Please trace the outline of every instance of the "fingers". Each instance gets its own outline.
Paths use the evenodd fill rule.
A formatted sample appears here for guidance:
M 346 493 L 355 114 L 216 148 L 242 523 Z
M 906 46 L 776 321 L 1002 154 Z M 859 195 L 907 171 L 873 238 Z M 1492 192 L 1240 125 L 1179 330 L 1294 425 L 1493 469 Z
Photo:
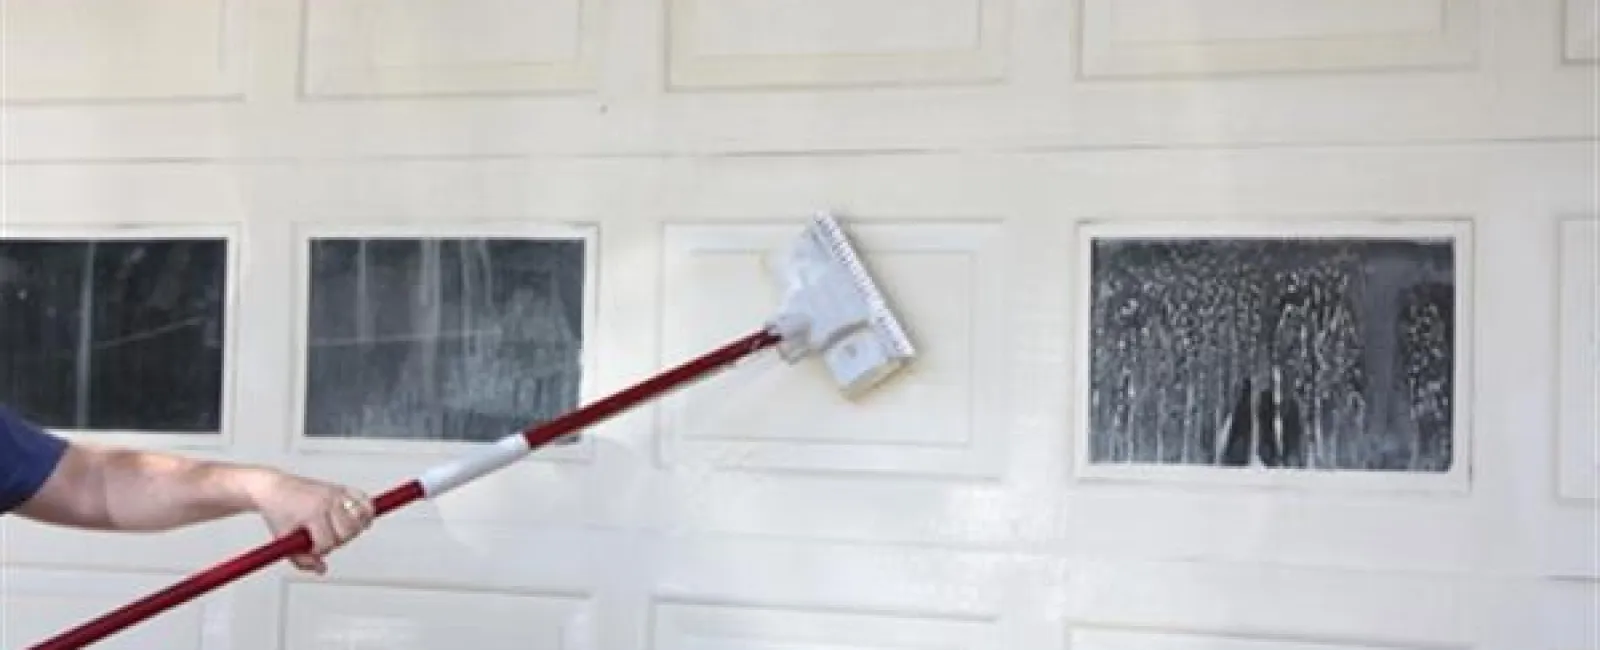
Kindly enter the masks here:
M 299 524 L 307 530 L 311 540 L 311 548 L 309 552 L 289 558 L 292 564 L 300 570 L 322 575 L 327 571 L 325 556 L 348 543 L 368 528 L 376 515 L 375 506 L 370 498 L 359 491 L 351 489 L 329 491 L 314 508 L 313 514 Z
M 309 534 L 311 541 L 311 547 L 310 552 L 290 557 L 291 562 L 299 569 L 321 575 L 326 572 L 326 565 L 322 557 L 330 550 L 337 535 L 333 523 L 329 514 L 325 513 L 301 524 Z
M 289 558 L 292 565 L 301 570 L 319 575 L 325 575 L 327 567 L 325 563 L 322 559 L 312 555 L 296 555 Z
M 329 521 L 330 535 L 319 552 L 326 553 L 346 544 L 365 528 L 365 522 L 361 517 L 361 512 L 352 499 L 346 498 L 340 500 L 329 512 Z

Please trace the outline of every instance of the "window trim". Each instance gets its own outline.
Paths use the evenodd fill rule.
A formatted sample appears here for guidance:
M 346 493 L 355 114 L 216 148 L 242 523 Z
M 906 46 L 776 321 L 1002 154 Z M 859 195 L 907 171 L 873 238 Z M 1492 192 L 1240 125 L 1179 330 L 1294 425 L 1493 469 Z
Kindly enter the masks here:
M 51 432 L 72 441 L 127 447 L 178 450 L 214 451 L 233 447 L 237 441 L 236 422 L 236 379 L 238 375 L 239 316 L 241 312 L 240 277 L 242 227 L 238 224 L 206 223 L 159 223 L 134 225 L 85 223 L 68 225 L 48 224 L 7 224 L 0 228 L 0 240 L 94 241 L 111 242 L 148 239 L 163 240 L 222 240 L 225 253 L 222 308 L 224 318 L 221 374 L 219 378 L 218 425 L 214 432 L 183 432 L 158 430 L 48 428 Z
M 579 404 L 594 400 L 597 355 L 593 343 L 600 332 L 597 323 L 599 251 L 597 223 L 528 220 L 524 221 L 446 221 L 427 223 L 387 221 L 327 223 L 323 222 L 298 222 L 292 225 L 293 269 L 291 372 L 292 423 L 285 446 L 290 455 L 356 454 L 370 456 L 411 457 L 449 457 L 469 452 L 489 443 L 461 441 L 310 437 L 306 425 L 309 362 L 310 262 L 311 243 L 319 239 L 344 239 L 491 238 L 582 242 L 584 253 L 580 365 Z M 575 444 L 550 446 L 537 452 L 537 459 L 589 462 L 594 451 L 586 439 Z M 516 431 L 499 432 L 506 436 Z

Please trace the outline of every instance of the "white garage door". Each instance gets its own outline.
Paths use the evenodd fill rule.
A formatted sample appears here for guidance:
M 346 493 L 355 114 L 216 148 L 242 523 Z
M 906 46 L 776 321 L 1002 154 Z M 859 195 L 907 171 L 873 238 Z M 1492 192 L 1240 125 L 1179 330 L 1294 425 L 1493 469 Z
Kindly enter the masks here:
M 4 55 L 0 245 L 0 399 L 75 437 L 278 465 L 378 492 L 520 427 L 606 395 L 759 326 L 777 299 L 760 262 L 816 209 L 838 209 L 927 355 L 918 369 L 859 404 L 837 399 L 817 369 L 763 357 L 603 424 L 577 445 L 550 449 L 438 500 L 401 509 L 336 557 L 324 579 L 274 566 L 107 641 L 103 648 L 223 649 L 988 650 L 1579 650 L 1599 643 L 1597 306 L 1596 6 L 1593 0 L 868 0 L 789 3 L 766 0 L 354 2 L 0 0 Z M 114 536 L 3 522 L 0 646 L 23 647 L 263 542 L 263 526 L 243 518 L 171 534 Z

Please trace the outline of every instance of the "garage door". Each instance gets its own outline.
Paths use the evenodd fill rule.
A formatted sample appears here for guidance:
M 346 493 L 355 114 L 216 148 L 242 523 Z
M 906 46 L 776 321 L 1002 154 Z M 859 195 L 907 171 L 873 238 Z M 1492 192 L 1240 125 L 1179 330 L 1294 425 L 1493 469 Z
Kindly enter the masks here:
M 1596 489 L 1600 332 L 1594 1 L 942 0 L 785 3 L 762 0 L 373 2 L 1 0 L 5 73 L 0 182 L 0 399 L 72 438 L 267 464 L 379 492 L 527 426 L 610 394 L 759 327 L 780 296 L 763 264 L 818 209 L 836 210 L 925 354 L 914 369 L 860 402 L 841 399 L 817 367 L 757 357 L 444 496 L 388 515 L 316 577 L 275 565 L 106 641 L 104 648 L 222 649 L 987 650 L 1576 650 L 1600 643 Z M 112 535 L 0 522 L 0 646 L 22 648 L 266 540 L 262 524 L 244 517 L 168 534 Z

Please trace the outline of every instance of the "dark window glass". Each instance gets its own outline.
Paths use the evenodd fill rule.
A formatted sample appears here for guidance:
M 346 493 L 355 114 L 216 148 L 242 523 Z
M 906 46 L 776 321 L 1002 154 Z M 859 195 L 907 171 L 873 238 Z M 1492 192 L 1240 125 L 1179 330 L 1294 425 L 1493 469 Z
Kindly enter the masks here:
M 463 441 L 490 441 L 578 406 L 583 325 L 584 245 L 582 241 L 501 239 L 384 239 L 321 239 L 311 242 L 305 428 L 308 436 Z
M 1091 302 L 1090 456 L 1098 463 L 1140 463 L 1419 472 L 1448 472 L 1455 444 L 1455 258 L 1451 241 L 1240 239 L 1169 240 L 1099 240 L 1093 248 Z
M 132 431 L 178 433 L 217 433 L 220 429 L 223 378 L 227 252 L 225 240 L 166 239 L 95 241 L 0 239 L 0 400 L 42 425 L 55 429 Z

